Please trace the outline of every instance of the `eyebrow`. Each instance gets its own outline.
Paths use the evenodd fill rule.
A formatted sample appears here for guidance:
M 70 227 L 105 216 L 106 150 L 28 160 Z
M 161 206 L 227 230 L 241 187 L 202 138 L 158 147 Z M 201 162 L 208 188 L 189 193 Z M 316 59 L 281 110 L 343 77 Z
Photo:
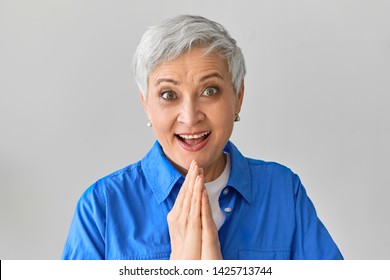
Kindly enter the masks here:
M 171 83 L 175 85 L 176 85 L 180 84 L 175 80 L 167 78 L 159 78 L 161 79 L 157 79 L 157 82 L 156 80 L 155 86 L 159 85 L 160 83 L 165 82 Z
M 217 72 L 214 72 L 202 77 L 200 80 L 202 82 L 210 78 L 216 78 L 224 80 L 223 79 L 223 78 L 221 74 Z
M 178 86 L 179 82 L 173 79 L 167 78 L 161 78 L 156 80 L 155 86 L 159 85 L 159 84 L 164 82 L 171 83 Z M 217 72 L 213 73 L 211 73 L 207 75 L 202 77 L 200 80 L 200 82 L 202 82 L 210 78 L 214 78 L 223 79 L 222 75 Z

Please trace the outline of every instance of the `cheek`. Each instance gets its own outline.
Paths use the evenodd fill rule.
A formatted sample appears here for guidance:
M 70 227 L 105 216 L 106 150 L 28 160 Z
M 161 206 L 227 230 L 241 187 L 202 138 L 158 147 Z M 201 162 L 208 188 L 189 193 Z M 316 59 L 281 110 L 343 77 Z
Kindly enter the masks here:
M 229 126 L 233 122 L 234 116 L 234 104 L 225 101 L 224 103 L 220 103 L 218 106 L 214 106 L 209 112 L 209 117 L 215 124 L 220 125 L 225 125 Z
M 161 117 L 153 120 L 153 127 L 156 134 L 164 134 L 170 132 L 172 128 L 172 124 L 171 120 Z
M 233 106 L 235 106 L 229 102 L 223 105 L 225 105 L 226 106 L 221 106 L 216 110 L 214 110 L 214 115 L 213 117 L 214 121 L 214 125 L 217 130 L 220 137 L 224 138 L 229 138 L 231 134 L 233 129 L 234 119 L 234 110 Z
M 233 119 L 231 115 L 229 110 L 225 110 L 227 111 L 224 111 L 224 114 L 218 113 L 220 114 L 215 114 L 215 112 L 212 118 L 212 125 L 216 136 L 215 140 L 220 141 L 225 141 L 227 137 L 228 138 L 229 138 L 232 132 L 233 128 Z
M 229 127 L 233 124 L 230 124 L 234 121 L 231 121 L 231 116 L 226 114 L 222 115 L 221 115 L 214 118 L 214 121 L 215 125 L 223 130 L 229 130 Z
M 166 110 L 159 108 L 155 108 L 157 109 L 153 111 L 151 118 L 152 116 L 152 123 L 154 131 L 156 135 L 167 136 L 172 134 L 172 130 L 174 126 L 176 119 L 174 114 L 168 110 Z

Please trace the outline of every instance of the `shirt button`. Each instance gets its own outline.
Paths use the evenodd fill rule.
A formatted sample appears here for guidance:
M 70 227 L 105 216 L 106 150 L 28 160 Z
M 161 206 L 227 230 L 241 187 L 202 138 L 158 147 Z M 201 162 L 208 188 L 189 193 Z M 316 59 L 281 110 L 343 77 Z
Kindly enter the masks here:
M 233 210 L 231 208 L 227 207 L 223 210 L 227 213 L 229 213 Z
M 229 189 L 227 188 L 226 187 L 223 191 L 223 195 L 227 195 L 229 193 Z

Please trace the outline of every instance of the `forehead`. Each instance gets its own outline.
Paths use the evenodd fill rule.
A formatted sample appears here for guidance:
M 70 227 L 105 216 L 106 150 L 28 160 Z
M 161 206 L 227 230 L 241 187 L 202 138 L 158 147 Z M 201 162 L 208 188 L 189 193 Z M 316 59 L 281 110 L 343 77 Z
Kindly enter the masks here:
M 152 71 L 149 77 L 149 83 L 154 84 L 158 79 L 165 78 L 170 78 L 180 80 L 184 80 L 188 79 L 195 80 L 201 79 L 205 75 L 215 74 L 225 80 L 229 80 L 230 78 L 227 60 L 215 53 L 206 54 L 204 50 L 197 48 L 184 53 L 175 59 L 161 63 Z

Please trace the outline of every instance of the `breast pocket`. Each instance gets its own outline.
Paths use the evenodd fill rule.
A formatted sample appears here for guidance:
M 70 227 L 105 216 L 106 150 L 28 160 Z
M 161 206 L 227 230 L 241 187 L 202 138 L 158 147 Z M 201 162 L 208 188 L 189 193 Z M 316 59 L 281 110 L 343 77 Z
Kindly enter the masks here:
M 143 260 L 169 260 L 170 256 L 170 252 L 167 252 L 163 253 L 159 253 L 152 255 L 146 256 L 138 259 Z
M 290 248 L 286 248 L 270 249 L 254 248 L 256 249 L 240 249 L 239 252 L 239 259 L 242 260 L 287 260 L 291 259 L 291 252 Z
M 119 260 L 169 260 L 170 258 L 170 252 L 165 252 L 163 253 L 156 253 L 145 255 L 124 255 L 113 257 L 108 258 L 108 259 Z

